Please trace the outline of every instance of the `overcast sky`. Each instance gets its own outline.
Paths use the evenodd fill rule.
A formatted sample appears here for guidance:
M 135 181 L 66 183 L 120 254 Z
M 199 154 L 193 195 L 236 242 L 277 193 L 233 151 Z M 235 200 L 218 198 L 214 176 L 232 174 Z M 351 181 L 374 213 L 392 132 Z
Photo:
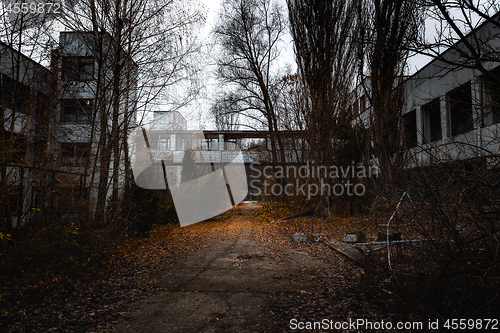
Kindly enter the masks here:
M 202 112 L 204 120 L 203 124 L 205 128 L 212 128 L 214 125 L 208 111 L 212 101 L 212 99 L 217 92 L 216 82 L 207 72 L 207 76 L 205 79 L 205 96 L 202 97 L 194 108 L 185 109 L 181 111 L 188 120 L 190 129 L 199 129 L 199 116 Z M 201 0 L 207 8 L 207 19 L 202 39 L 211 38 L 211 33 L 217 21 L 218 12 L 220 11 L 223 0 Z M 293 72 L 296 68 L 291 37 L 289 34 L 283 37 L 283 47 L 280 65 L 284 67 L 287 65 L 291 66 Z M 420 56 L 411 59 L 410 65 L 411 69 L 411 73 L 414 73 L 428 62 L 428 58 Z M 208 67 L 208 71 L 213 70 L 213 67 Z M 283 0 L 283 7 L 286 8 L 286 4 Z

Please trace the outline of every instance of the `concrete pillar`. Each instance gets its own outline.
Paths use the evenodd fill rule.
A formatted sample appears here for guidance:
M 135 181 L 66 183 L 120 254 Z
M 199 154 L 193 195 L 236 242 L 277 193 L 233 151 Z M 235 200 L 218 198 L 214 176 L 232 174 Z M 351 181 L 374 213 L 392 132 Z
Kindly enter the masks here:
M 416 108 L 416 122 L 417 140 L 417 144 L 420 146 L 426 142 L 424 142 L 423 129 L 424 131 L 423 124 L 423 116 L 421 111 L 421 107 L 420 106 Z
M 482 147 L 481 136 L 482 126 L 483 120 L 482 122 L 481 101 L 482 101 L 481 94 L 481 87 L 480 80 L 478 76 L 476 76 L 476 70 L 472 70 L 474 75 L 471 81 L 471 90 L 472 104 L 473 126 L 475 135 L 475 141 L 476 147 Z M 476 153 L 480 156 L 482 152 L 481 149 Z
M 443 141 L 444 141 L 449 138 L 450 134 L 451 136 L 449 122 L 449 117 L 447 109 L 446 100 L 446 95 L 442 95 L 438 98 L 440 98 L 440 104 L 441 124 L 442 137 Z

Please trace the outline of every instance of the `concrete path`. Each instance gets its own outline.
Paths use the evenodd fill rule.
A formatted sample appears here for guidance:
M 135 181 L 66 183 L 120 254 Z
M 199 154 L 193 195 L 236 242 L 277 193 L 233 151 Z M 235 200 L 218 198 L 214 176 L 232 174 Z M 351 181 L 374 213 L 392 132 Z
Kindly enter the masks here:
M 264 310 L 269 295 L 273 293 L 299 293 L 314 287 L 320 281 L 296 283 L 292 279 L 298 275 L 313 271 L 314 267 L 323 266 L 320 262 L 311 259 L 308 254 L 291 249 L 284 249 L 285 260 L 277 261 L 267 257 L 262 245 L 250 239 L 254 222 L 243 219 L 243 220 L 224 223 L 243 223 L 240 234 L 230 240 L 222 240 L 215 244 L 208 244 L 172 268 L 162 272 L 158 277 L 158 287 L 163 289 L 148 299 L 135 303 L 125 317 L 120 320 L 115 330 L 116 333 L 143 332 L 147 333 L 160 332 L 164 333 L 187 332 L 255 332 L 255 325 L 263 324 L 272 326 L 273 322 L 266 314 Z

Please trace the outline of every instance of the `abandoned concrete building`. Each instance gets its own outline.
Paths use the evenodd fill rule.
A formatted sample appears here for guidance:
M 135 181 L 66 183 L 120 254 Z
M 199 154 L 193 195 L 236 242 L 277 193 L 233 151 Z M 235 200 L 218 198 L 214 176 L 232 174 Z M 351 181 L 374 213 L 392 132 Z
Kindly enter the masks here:
M 44 67 L 5 44 L 0 43 L 0 113 L 2 125 L 0 140 L 1 148 L 0 169 L 0 213 L 1 227 L 16 226 L 25 222 L 43 218 L 45 209 L 50 205 L 64 202 L 67 208 L 63 215 L 71 220 L 71 214 L 76 214 L 78 207 L 72 200 L 83 193 L 92 201 L 98 193 L 86 193 L 99 182 L 99 173 L 94 172 L 92 178 L 86 170 L 99 167 L 99 160 L 90 159 L 100 147 L 92 123 L 101 122 L 100 111 L 113 106 L 96 98 L 98 91 L 97 76 L 105 83 L 111 76 L 104 65 L 101 73 L 97 73 L 96 58 L 88 44 L 92 36 L 79 32 L 61 32 L 58 48 L 52 52 L 50 69 Z M 479 164 L 487 168 L 498 161 L 500 150 L 500 62 L 490 61 L 482 63 L 491 76 L 474 69 L 448 64 L 460 58 L 451 48 L 440 55 L 447 61 L 435 59 L 406 80 L 406 106 L 402 118 L 408 169 L 448 163 L 461 163 L 466 168 Z M 184 151 L 192 147 L 197 148 L 200 161 L 225 163 L 237 156 L 244 139 L 267 141 L 268 131 L 205 131 L 194 142 L 192 138 L 196 131 L 187 131 L 187 123 L 180 113 L 156 111 L 149 129 L 150 153 L 174 167 L 182 163 Z M 135 64 L 129 59 L 130 67 L 117 105 L 122 111 L 120 117 L 126 114 L 135 119 L 137 75 Z M 500 31 L 494 23 L 486 22 L 470 33 L 487 48 L 500 54 Z M 356 122 L 361 122 L 366 126 L 370 126 L 371 114 L 367 92 L 358 87 L 354 104 L 351 109 Z M 266 142 L 264 149 L 244 149 L 244 162 L 270 160 Z M 305 163 L 306 154 L 303 143 L 300 150 L 286 148 L 286 160 L 291 163 Z M 113 163 L 118 166 L 120 180 L 125 176 L 124 164 L 127 148 L 122 148 L 119 156 L 113 156 Z M 296 140 L 298 133 L 285 133 L 285 139 Z M 102 62 L 112 62 L 112 52 L 105 52 L 110 58 Z M 128 128 L 121 128 L 127 134 Z M 368 78 L 365 87 L 369 88 Z
M 96 186 L 92 186 L 94 192 L 88 193 L 90 183 L 99 184 L 99 172 L 91 178 L 89 170 L 99 168 L 99 160 L 90 159 L 100 147 L 95 124 L 106 125 L 109 119 L 101 121 L 100 115 L 105 111 L 109 114 L 112 103 L 106 103 L 106 98 L 112 94 L 109 90 L 98 90 L 100 86 L 111 86 L 112 69 L 109 65 L 113 60 L 113 53 L 106 41 L 107 35 L 103 34 L 101 61 L 106 65 L 98 67 L 96 61 L 94 34 L 82 32 L 60 32 L 58 49 L 52 50 L 49 70 L 6 45 L 0 43 L 1 59 L 0 63 L 2 100 L 1 110 L 3 128 L 1 141 L 3 156 L 1 167 L 1 213 L 3 226 L 16 226 L 26 222 L 44 218 L 46 210 L 51 206 L 59 205 L 66 208 L 56 217 L 71 221 L 78 221 L 78 208 L 77 197 L 89 197 L 91 202 L 97 197 Z M 118 122 L 123 125 L 125 114 L 131 119 L 131 124 L 135 123 L 135 86 L 137 82 L 135 64 L 129 59 L 124 59 L 129 65 L 121 82 L 125 82 L 120 89 Z M 118 167 L 120 180 L 124 178 L 124 149 L 119 156 L 112 156 L 113 167 Z M 97 98 L 98 93 L 105 98 Z
M 454 164 L 457 168 L 473 169 L 480 166 L 487 167 L 498 164 L 498 158 L 500 151 L 500 59 L 500 30 L 497 24 L 485 22 L 466 37 L 484 53 L 490 55 L 489 60 L 481 64 L 488 72 L 487 74 L 466 64 L 469 59 L 463 59 L 457 50 L 465 49 L 464 43 L 460 42 L 440 54 L 441 59 L 437 58 L 428 63 L 416 73 L 406 79 L 405 87 L 406 95 L 406 106 L 402 117 L 403 143 L 406 148 L 405 157 L 407 169 L 423 168 L 435 165 Z M 351 109 L 355 122 L 363 123 L 367 128 L 373 120 L 369 101 L 367 97 L 369 93 L 370 81 L 368 77 L 365 82 L 354 91 L 356 97 Z M 499 20 L 500 14 L 496 14 L 493 19 Z
M 47 122 L 51 115 L 50 100 L 49 96 L 53 93 L 55 80 L 51 72 L 38 63 L 16 51 L 12 47 L 0 42 L 0 114 L 2 126 L 0 130 L 0 149 L 1 155 L 0 164 L 1 212 L 4 222 L 10 221 L 14 226 L 18 224 L 19 215 L 29 214 L 28 209 L 39 199 L 36 188 L 36 184 L 43 176 L 44 171 L 37 162 L 45 159 L 48 146 L 48 139 L 46 131 Z

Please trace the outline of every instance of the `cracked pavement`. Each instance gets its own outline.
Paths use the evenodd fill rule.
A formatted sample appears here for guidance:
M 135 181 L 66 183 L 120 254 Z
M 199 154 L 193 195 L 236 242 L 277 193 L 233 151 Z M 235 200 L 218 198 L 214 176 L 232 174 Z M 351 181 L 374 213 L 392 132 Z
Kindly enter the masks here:
M 300 281 L 296 276 L 314 271 L 318 267 L 326 267 L 323 263 L 312 259 L 309 254 L 289 248 L 281 248 L 283 255 L 280 261 L 267 255 L 265 246 L 251 237 L 254 221 L 250 214 L 241 219 L 222 223 L 232 224 L 237 223 L 241 224 L 234 229 L 239 231 L 232 239 L 221 239 L 212 244 L 207 244 L 190 256 L 183 259 L 176 265 L 159 273 L 155 276 L 159 290 L 155 295 L 132 304 L 129 310 L 114 329 L 115 333 L 152 332 L 172 333 L 179 332 L 255 332 L 258 327 L 273 327 L 272 316 L 266 313 L 266 303 L 269 297 L 275 293 L 302 293 L 319 285 L 321 281 Z

